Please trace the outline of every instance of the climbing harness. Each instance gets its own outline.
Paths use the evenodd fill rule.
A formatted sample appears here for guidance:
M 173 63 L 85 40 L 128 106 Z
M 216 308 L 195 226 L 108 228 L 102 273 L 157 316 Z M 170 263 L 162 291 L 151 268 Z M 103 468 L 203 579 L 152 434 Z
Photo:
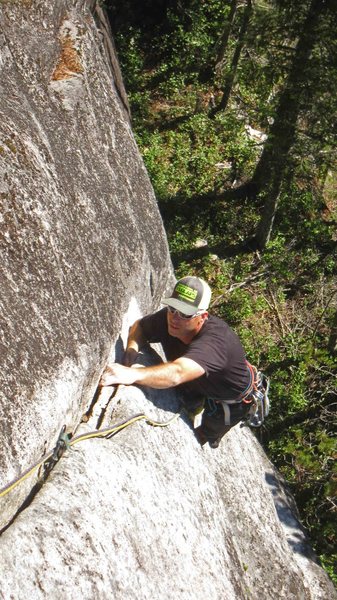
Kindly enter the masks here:
M 64 426 L 61 431 L 58 439 L 55 448 L 43 457 L 4 487 L 0 489 L 0 498 L 3 497 L 15 488 L 20 483 L 26 479 L 36 470 L 42 467 L 43 471 L 41 478 L 44 482 L 47 476 L 61 457 L 66 449 L 69 449 L 76 444 L 82 441 L 94 438 L 104 438 L 109 439 L 125 428 L 140 420 L 144 420 L 150 425 L 157 427 L 165 427 L 171 424 L 180 416 L 180 412 L 175 414 L 172 418 L 164 422 L 159 422 L 154 420 L 142 413 L 134 415 L 128 419 L 113 426 L 98 430 L 91 431 L 72 438 L 71 435 L 66 433 L 66 427 Z
M 206 399 L 206 405 L 207 415 L 211 417 L 216 417 L 217 413 L 222 419 L 222 415 L 219 412 L 219 405 L 222 406 L 225 425 L 229 427 L 241 421 L 243 425 L 247 425 L 254 428 L 260 427 L 263 423 L 269 412 L 269 398 L 268 396 L 270 384 L 269 378 L 263 373 L 257 370 L 257 368 L 246 361 L 250 376 L 250 381 L 246 388 L 238 398 L 233 400 L 209 398 Z M 245 416 L 238 420 L 232 417 L 232 409 L 235 415 L 235 407 L 241 403 L 247 405 Z
M 269 413 L 270 402 L 269 399 L 269 393 L 270 381 L 268 377 L 247 361 L 246 361 L 250 374 L 250 382 L 246 390 L 240 395 L 240 401 L 248 406 L 249 404 L 249 409 L 243 419 L 241 419 L 242 425 L 247 425 L 254 428 L 260 427 Z M 230 406 L 238 402 L 236 401 L 220 401 L 224 410 L 225 424 L 230 426 L 231 420 Z

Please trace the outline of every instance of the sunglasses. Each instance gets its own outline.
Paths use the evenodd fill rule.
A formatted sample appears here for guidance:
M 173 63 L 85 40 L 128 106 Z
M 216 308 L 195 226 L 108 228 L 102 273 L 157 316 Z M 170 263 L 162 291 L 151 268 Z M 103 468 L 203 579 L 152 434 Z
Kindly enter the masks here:
M 175 315 L 177 315 L 180 319 L 185 320 L 189 320 L 197 316 L 202 313 L 199 311 L 198 311 L 192 315 L 187 315 L 169 306 L 168 305 L 168 310 L 170 314 Z

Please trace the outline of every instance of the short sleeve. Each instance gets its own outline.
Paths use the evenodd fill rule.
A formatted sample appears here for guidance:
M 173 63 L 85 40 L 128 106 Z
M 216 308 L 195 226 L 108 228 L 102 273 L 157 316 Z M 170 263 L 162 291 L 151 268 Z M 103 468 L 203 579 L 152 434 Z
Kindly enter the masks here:
M 157 312 L 146 316 L 141 319 L 140 323 L 143 332 L 146 339 L 149 343 L 156 343 L 162 341 L 162 335 L 166 328 L 166 309 L 164 308 Z

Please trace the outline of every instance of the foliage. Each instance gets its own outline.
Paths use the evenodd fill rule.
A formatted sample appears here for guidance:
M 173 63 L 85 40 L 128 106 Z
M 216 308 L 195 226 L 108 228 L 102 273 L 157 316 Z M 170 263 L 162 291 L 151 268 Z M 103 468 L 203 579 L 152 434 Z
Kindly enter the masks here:
M 286 478 L 296 499 L 301 516 L 324 567 L 337 584 L 336 497 L 337 488 L 336 457 L 336 359 L 335 334 L 337 306 L 336 289 L 337 204 L 333 181 L 336 170 L 336 129 L 333 116 L 336 112 L 336 14 L 330 10 L 321 22 L 319 40 L 312 52 L 306 93 L 298 115 L 295 140 L 289 152 L 288 169 L 284 175 L 271 239 L 262 254 L 249 244 L 261 211 L 263 198 L 250 193 L 249 183 L 263 148 L 263 139 L 247 134 L 247 125 L 266 133 L 276 114 L 278 96 L 286 82 L 310 0 L 260 0 L 255 2 L 227 111 L 212 115 L 211 107 L 218 101 L 222 75 L 215 68 L 231 2 L 190 0 L 183 3 L 178 0 L 145 1 L 140 17 L 138 3 L 128 0 L 124 8 L 110 0 L 112 23 L 133 113 L 133 127 L 157 196 L 178 278 L 191 272 L 207 279 L 213 290 L 212 311 L 222 317 L 238 332 L 250 359 L 271 376 L 271 412 L 260 438 L 268 454 Z M 225 50 L 227 64 L 235 48 L 243 12 L 239 6 Z
M 150 132 L 137 131 L 137 138 L 147 168 L 154 185 L 155 191 L 159 200 L 165 202 L 169 198 L 173 198 L 178 194 L 183 193 L 186 198 L 222 189 L 225 181 L 237 176 L 248 177 L 253 166 L 256 155 L 256 149 L 247 136 L 243 135 L 243 124 L 235 122 L 231 113 L 212 122 L 204 113 L 193 113 L 173 128 L 161 131 L 157 128 Z M 231 130 L 231 137 L 227 134 Z M 186 102 L 188 98 L 186 93 Z

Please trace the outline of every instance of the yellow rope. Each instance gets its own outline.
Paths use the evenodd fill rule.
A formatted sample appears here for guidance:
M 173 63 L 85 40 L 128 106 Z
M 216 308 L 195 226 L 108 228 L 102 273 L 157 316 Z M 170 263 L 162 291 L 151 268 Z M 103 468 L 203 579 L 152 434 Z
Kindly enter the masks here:
M 145 420 L 149 424 L 156 427 L 166 427 L 175 421 L 180 415 L 180 413 L 176 413 L 170 420 L 163 422 L 154 421 L 144 414 L 138 414 L 118 425 L 82 434 L 72 439 L 66 444 L 66 448 L 74 445 L 79 442 L 97 437 L 103 437 L 108 438 L 125 428 L 140 420 Z M 0 498 L 3 497 L 16 487 L 20 483 L 30 476 L 33 472 L 49 460 L 54 455 L 54 449 L 42 458 L 17 478 L 4 487 L 0 489 Z
M 53 452 L 51 452 L 45 456 L 31 467 L 25 471 L 22 475 L 14 480 L 6 486 L 0 489 L 0 498 L 4 496 L 17 486 L 20 483 L 30 476 L 33 472 L 41 466 L 48 460 L 50 459 L 53 454 Z
M 180 413 L 178 413 L 169 420 L 165 422 L 158 422 L 151 419 L 144 414 L 139 414 L 132 417 L 126 421 L 119 425 L 101 430 L 93 431 L 86 434 L 82 434 L 70 441 L 69 446 L 71 446 L 79 442 L 84 440 L 89 439 L 96 437 L 110 437 L 114 434 L 140 420 L 146 420 L 147 423 L 153 426 L 164 427 L 168 426 L 176 420 L 180 415 Z

